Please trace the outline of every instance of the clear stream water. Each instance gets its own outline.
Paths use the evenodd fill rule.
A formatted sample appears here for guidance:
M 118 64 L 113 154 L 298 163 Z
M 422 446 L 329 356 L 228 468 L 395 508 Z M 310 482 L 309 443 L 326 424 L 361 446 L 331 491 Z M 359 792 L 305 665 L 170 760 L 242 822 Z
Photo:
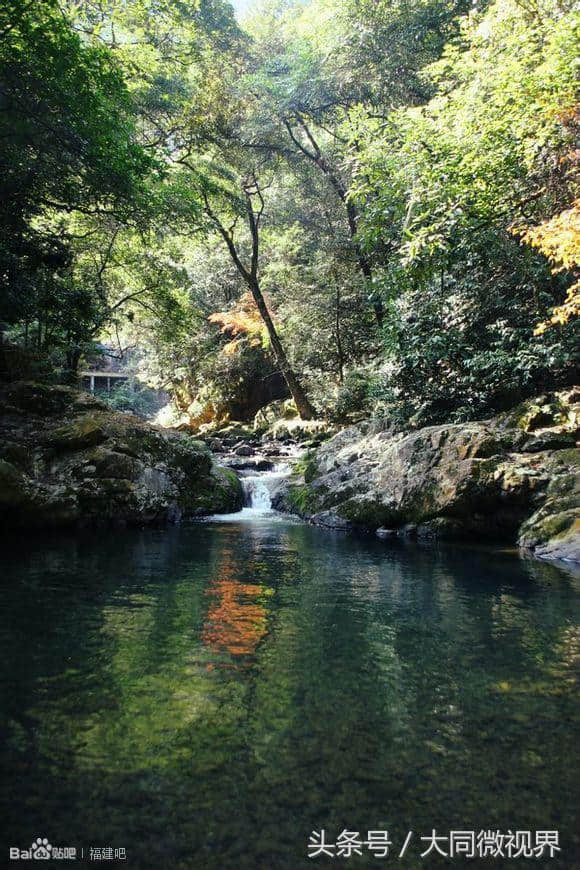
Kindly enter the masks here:
M 457 866 L 463 859 L 421 858 L 420 835 L 458 830 L 559 830 L 561 857 L 534 861 L 534 867 L 579 867 L 576 831 L 578 707 L 573 691 L 573 665 L 578 653 L 578 580 L 567 570 L 494 550 L 393 545 L 334 534 L 270 514 L 264 504 L 235 517 L 165 530 L 125 531 L 4 541 L 0 628 L 1 745 L 1 847 L 7 860 L 9 845 L 25 849 L 40 835 L 56 845 L 84 848 L 126 848 L 127 867 L 275 870 L 319 866 Z M 310 832 L 324 828 L 331 843 L 343 831 L 388 830 L 396 852 L 382 862 L 369 856 L 308 860 Z M 477 867 L 524 866 L 531 861 L 494 859 L 466 862 Z M 404 859 L 396 859 L 408 831 L 415 832 Z

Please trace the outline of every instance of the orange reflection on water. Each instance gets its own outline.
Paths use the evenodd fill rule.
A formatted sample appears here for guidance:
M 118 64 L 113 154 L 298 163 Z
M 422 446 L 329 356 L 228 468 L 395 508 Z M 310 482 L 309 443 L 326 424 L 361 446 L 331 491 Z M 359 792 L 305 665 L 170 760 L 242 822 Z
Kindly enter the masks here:
M 267 616 L 266 609 L 254 600 L 265 593 L 264 587 L 259 585 L 241 584 L 229 579 L 223 579 L 213 583 L 206 593 L 216 598 L 209 609 L 202 633 L 202 641 L 206 646 L 218 650 L 225 650 L 234 655 L 248 655 L 254 653 L 259 642 L 267 631 Z

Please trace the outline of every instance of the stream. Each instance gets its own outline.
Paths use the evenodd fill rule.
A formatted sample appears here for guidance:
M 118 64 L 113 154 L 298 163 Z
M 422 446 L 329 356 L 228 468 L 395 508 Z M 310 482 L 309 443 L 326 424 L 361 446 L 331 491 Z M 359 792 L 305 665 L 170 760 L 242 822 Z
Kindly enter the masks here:
M 385 544 L 325 531 L 271 512 L 270 494 L 285 469 L 243 473 L 247 504 L 241 513 L 174 528 L 38 537 L 5 541 L 0 615 L 1 769 L 0 805 L 4 845 L 27 849 L 38 836 L 55 846 L 74 847 L 87 861 L 91 849 L 126 849 L 124 866 L 213 870 L 292 870 L 315 866 L 439 866 L 466 862 L 421 855 L 433 828 L 444 838 L 452 831 L 559 831 L 560 854 L 536 861 L 534 866 L 573 868 L 579 856 L 576 830 L 578 705 L 573 689 L 573 665 L 578 652 L 578 579 L 569 571 L 497 549 Z M 382 862 L 365 844 L 349 858 L 308 858 L 309 837 L 322 830 L 334 845 L 342 832 L 388 831 L 392 850 Z M 476 861 L 474 866 L 518 866 L 525 861 L 499 857 Z M 404 858 L 397 858 L 409 831 L 413 833 Z
M 291 474 L 291 466 L 286 463 L 276 464 L 273 470 L 260 472 L 239 471 L 245 498 L 243 513 L 244 517 L 250 517 L 266 513 L 272 514 L 272 492 Z M 236 515 L 230 515 L 233 519 Z

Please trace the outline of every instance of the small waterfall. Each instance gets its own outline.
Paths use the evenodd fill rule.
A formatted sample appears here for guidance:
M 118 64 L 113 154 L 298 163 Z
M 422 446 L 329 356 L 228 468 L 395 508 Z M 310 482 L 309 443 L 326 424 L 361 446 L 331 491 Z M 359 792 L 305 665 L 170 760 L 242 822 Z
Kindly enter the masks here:
M 272 511 L 272 495 L 279 486 L 282 480 L 289 476 L 291 470 L 289 464 L 281 463 L 274 470 L 262 472 L 241 472 L 240 477 L 245 497 L 244 514 L 264 514 Z
M 234 522 L 247 520 L 256 522 L 265 521 L 270 522 L 275 519 L 276 513 L 272 506 L 272 499 L 283 480 L 291 474 L 291 465 L 285 462 L 276 465 L 272 470 L 259 472 L 253 470 L 245 469 L 238 471 L 244 494 L 244 506 L 241 511 L 229 514 L 213 515 L 208 519 L 214 522 Z
M 269 511 L 271 508 L 271 498 L 266 475 L 243 477 L 241 481 L 245 497 L 245 506 L 259 512 Z

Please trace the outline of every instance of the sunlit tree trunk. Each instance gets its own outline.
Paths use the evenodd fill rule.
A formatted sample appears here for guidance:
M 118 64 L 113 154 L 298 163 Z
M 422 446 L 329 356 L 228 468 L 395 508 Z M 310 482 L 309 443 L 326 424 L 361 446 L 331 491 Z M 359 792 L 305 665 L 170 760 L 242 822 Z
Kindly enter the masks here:
M 257 179 L 253 177 L 243 186 L 246 203 L 246 213 L 252 240 L 252 252 L 250 268 L 246 267 L 242 261 L 235 243 L 233 227 L 227 228 L 213 209 L 208 197 L 204 194 L 205 210 L 226 243 L 231 257 L 237 269 L 250 291 L 266 328 L 274 356 L 283 375 L 301 418 L 307 420 L 315 418 L 316 413 L 299 379 L 290 364 L 285 350 L 278 334 L 260 286 L 258 275 L 259 253 L 259 227 L 264 208 L 264 201 Z M 256 197 L 260 206 L 255 211 L 253 201 Z
M 301 418 L 307 420 L 315 417 L 315 412 L 303 388 L 288 361 L 287 356 L 276 330 L 258 282 L 249 285 L 252 295 L 268 332 L 270 343 L 278 365 L 285 379 L 298 411 Z

